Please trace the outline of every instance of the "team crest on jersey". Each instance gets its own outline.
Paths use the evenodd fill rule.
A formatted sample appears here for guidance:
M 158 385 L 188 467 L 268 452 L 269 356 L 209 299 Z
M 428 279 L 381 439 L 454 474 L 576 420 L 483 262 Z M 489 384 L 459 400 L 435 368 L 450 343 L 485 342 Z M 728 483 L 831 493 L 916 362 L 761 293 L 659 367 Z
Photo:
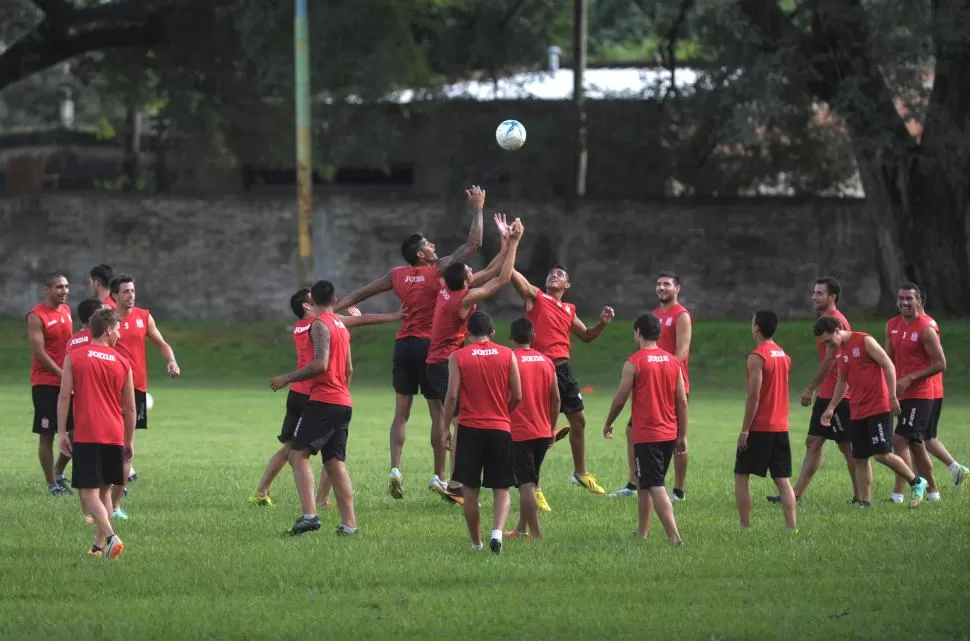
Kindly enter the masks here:
M 916 332 L 912 332 L 910 336 L 911 343 L 912 342 L 917 342 L 918 338 L 918 334 Z
M 142 319 L 136 319 L 136 327 L 139 328 L 144 328 L 144 323 Z
M 856 358 L 860 357 L 861 351 L 860 353 L 860 349 L 856 347 L 857 348 L 853 348 L 852 353 L 852 357 Z
M 671 326 L 672 324 L 673 319 L 669 317 L 668 317 L 665 322 L 665 323 L 667 326 Z

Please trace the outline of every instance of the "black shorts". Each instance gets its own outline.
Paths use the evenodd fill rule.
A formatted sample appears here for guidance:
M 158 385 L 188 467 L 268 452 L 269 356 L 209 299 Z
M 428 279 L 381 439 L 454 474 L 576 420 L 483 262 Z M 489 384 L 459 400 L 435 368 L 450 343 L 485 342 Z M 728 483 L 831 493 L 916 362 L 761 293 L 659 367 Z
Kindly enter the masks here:
M 148 426 L 147 393 L 136 389 L 134 392 L 135 400 L 136 420 L 135 429 L 147 429 Z
M 298 422 L 309 400 L 309 396 L 301 393 L 289 390 L 286 401 L 286 412 L 278 439 L 282 443 L 286 443 L 291 441 Z
M 926 440 L 932 440 L 937 438 L 943 403 L 943 398 L 934 399 L 934 408 L 930 418 L 929 424 L 927 428 Z
M 59 386 L 45 385 L 37 385 L 32 387 L 32 399 L 34 410 L 34 416 L 32 428 L 32 432 L 36 434 L 47 434 L 53 436 L 58 432 L 57 417 L 57 407 L 60 390 Z M 70 403 L 66 428 L 68 432 L 73 431 L 73 403 Z
M 770 470 L 772 479 L 785 478 L 790 478 L 792 470 L 791 450 L 788 432 L 753 432 L 749 432 L 746 451 L 737 451 L 734 471 L 735 475 L 754 475 L 764 478 Z
M 817 397 L 813 406 L 808 435 L 820 437 L 838 442 L 847 442 L 851 440 L 849 428 L 851 422 L 850 415 L 850 400 L 843 399 L 836 407 L 830 426 L 821 425 L 821 418 L 831 399 Z
M 435 398 L 427 381 L 427 366 L 426 362 L 430 340 L 416 337 L 403 337 L 395 341 L 392 370 L 392 384 L 396 393 L 404 395 L 413 396 L 420 391 L 425 398 Z
M 635 463 L 639 489 L 644 490 L 654 487 L 665 487 L 665 477 L 674 451 L 676 440 L 648 443 L 634 443 L 634 450 Z
M 515 485 L 516 481 L 513 459 L 513 448 L 510 432 L 496 429 L 481 429 L 459 425 L 457 429 L 457 438 L 455 448 L 455 458 L 453 479 L 463 485 L 473 489 L 484 487 L 494 489 L 506 489 Z
M 125 481 L 123 454 L 123 447 L 118 445 L 108 445 L 93 443 L 73 443 L 72 475 L 71 485 L 76 489 L 98 489 L 110 485 L 124 485 Z
M 929 427 L 933 417 L 937 403 L 932 399 L 906 399 L 900 401 L 901 413 L 898 418 L 895 430 L 895 434 L 906 439 L 910 442 L 919 443 L 929 439 Z
M 853 457 L 857 460 L 865 460 L 875 455 L 888 454 L 893 451 L 891 438 L 892 422 L 892 416 L 889 412 L 860 419 L 852 419 L 850 429 Z
M 529 483 L 538 485 L 541 465 L 550 445 L 550 438 L 540 438 L 517 442 L 513 442 L 513 450 L 514 472 L 516 480 L 516 487 Z
M 567 415 L 582 412 L 584 409 L 584 405 L 578 382 L 573 374 L 570 363 L 568 360 L 556 365 L 556 371 L 558 386 L 560 394 L 560 412 Z
M 449 376 L 448 371 L 448 362 L 434 363 L 426 364 L 425 379 L 428 387 L 424 394 L 426 398 L 430 399 L 443 401 L 447 393 Z
M 319 452 L 323 462 L 333 459 L 345 462 L 349 428 L 352 415 L 352 408 L 348 406 L 325 403 L 317 401 L 308 401 L 296 426 L 290 448 L 297 451 L 308 450 L 312 455 Z

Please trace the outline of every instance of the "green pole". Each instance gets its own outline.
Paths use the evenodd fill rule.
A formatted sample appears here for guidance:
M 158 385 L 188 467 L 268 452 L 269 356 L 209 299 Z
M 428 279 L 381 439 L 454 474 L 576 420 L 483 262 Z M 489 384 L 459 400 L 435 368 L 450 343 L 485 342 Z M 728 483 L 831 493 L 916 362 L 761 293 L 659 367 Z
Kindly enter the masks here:
M 297 154 L 299 279 L 302 286 L 309 286 L 313 280 L 313 249 L 311 225 L 312 209 L 312 169 L 311 110 L 309 68 L 309 45 L 307 15 L 307 0 L 295 0 L 295 27 L 294 31 L 295 61 L 296 144 Z

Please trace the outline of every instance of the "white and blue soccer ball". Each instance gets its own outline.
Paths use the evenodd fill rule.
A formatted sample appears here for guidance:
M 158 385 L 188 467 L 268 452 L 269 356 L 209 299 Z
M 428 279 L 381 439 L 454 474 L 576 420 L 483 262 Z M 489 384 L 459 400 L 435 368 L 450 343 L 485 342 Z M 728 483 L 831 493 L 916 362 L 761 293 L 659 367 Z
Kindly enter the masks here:
M 520 148 L 526 143 L 526 131 L 523 125 L 517 120 L 504 120 L 498 127 L 496 131 L 496 140 L 499 146 L 506 150 L 515 150 Z

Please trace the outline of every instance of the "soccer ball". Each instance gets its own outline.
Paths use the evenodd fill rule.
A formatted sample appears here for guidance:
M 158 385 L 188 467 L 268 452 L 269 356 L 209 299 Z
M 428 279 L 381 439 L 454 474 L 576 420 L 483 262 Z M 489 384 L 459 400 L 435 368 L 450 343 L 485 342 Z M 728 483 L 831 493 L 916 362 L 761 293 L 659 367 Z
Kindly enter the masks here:
M 496 131 L 496 140 L 499 146 L 506 150 L 516 150 L 523 146 L 526 141 L 526 131 L 523 125 L 517 120 L 504 120 L 498 127 Z
M 153 399 L 151 395 L 151 394 L 146 392 L 146 410 L 149 411 L 152 409 L 153 405 Z

